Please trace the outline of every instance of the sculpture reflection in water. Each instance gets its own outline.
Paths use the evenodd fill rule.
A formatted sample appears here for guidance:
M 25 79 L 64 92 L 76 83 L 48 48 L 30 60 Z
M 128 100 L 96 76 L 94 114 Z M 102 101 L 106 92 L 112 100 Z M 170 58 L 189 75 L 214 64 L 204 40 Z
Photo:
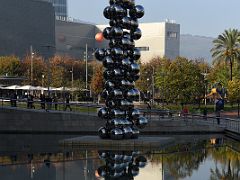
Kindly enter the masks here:
M 101 177 L 105 179 L 106 180 L 116 179 L 127 180 L 133 180 L 135 176 L 139 175 L 139 168 L 143 168 L 145 167 L 147 163 L 147 159 L 138 152 L 128 151 L 123 152 L 111 151 L 100 151 L 99 154 L 100 159 L 104 160 L 106 164 L 98 168 L 95 173 L 96 177 Z
M 137 62 L 140 58 L 141 54 L 139 49 L 135 47 L 135 43 L 134 40 L 139 40 L 142 35 L 141 30 L 137 27 L 139 26 L 138 19 L 144 16 L 144 8 L 139 5 L 135 5 L 135 0 L 110 0 L 110 6 L 106 7 L 104 11 L 104 16 L 110 20 L 110 27 L 105 28 L 103 32 L 103 37 L 109 41 L 109 49 L 99 49 L 95 51 L 95 58 L 102 62 L 105 68 L 104 77 L 106 81 L 104 90 L 101 96 L 105 99 L 106 107 L 99 110 L 98 116 L 103 119 L 107 120 L 106 126 L 99 129 L 99 136 L 102 138 L 110 138 L 114 140 L 128 139 L 133 138 L 138 138 L 139 130 L 143 128 L 148 124 L 148 120 L 144 117 L 140 117 L 140 112 L 138 109 L 134 109 L 133 101 L 139 100 L 140 95 L 140 91 L 134 87 L 135 85 L 135 81 L 139 79 L 140 67 Z

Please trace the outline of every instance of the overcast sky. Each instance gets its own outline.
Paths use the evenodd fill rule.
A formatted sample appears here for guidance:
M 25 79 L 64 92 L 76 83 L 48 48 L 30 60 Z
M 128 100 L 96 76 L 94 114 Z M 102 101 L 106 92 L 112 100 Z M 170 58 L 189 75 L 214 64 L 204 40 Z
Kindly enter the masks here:
M 144 18 L 142 18 L 140 22 L 160 22 L 166 20 L 164 19 L 176 20 L 177 23 L 181 24 L 181 33 L 186 34 L 199 35 L 215 37 L 226 29 L 231 28 L 240 28 L 240 0 L 135 0 L 137 4 L 142 4 L 145 8 L 146 14 Z M 68 10 L 69 16 L 75 18 L 86 21 L 92 22 L 96 24 L 104 24 L 109 21 L 105 20 L 102 14 L 103 9 L 108 5 L 109 0 L 68 0 Z

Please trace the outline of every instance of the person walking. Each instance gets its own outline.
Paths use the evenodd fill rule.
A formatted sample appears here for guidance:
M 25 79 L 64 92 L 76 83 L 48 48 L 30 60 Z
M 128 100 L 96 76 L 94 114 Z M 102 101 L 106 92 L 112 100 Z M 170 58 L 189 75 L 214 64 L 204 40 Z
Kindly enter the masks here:
M 66 97 L 65 106 L 65 111 L 66 111 L 68 107 L 71 112 L 72 110 L 72 109 L 70 105 L 70 98 L 68 94 Z
M 40 98 L 41 109 L 45 109 L 45 100 L 46 102 L 45 96 L 46 95 L 42 94 L 41 93 Z
M 58 110 L 58 100 L 57 96 L 55 96 L 53 97 L 53 101 L 55 109 L 56 110 Z

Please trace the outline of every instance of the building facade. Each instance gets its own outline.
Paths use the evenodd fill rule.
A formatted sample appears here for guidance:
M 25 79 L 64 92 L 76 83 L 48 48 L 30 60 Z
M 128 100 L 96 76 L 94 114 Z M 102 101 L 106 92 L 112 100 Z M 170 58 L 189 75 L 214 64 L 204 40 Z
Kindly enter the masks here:
M 180 55 L 180 25 L 173 22 L 169 22 L 151 23 L 140 23 L 140 28 L 142 31 L 142 38 L 139 40 L 134 43 L 136 43 L 136 47 L 140 48 L 141 52 L 142 52 L 141 61 L 142 63 L 146 63 L 150 61 L 152 58 L 157 57 L 166 57 L 172 59 L 173 59 Z M 104 48 L 108 46 L 108 41 L 106 41 L 102 43 L 96 43 L 96 47 L 100 48 Z M 98 25 L 97 28 L 96 32 L 101 31 L 103 31 L 103 29 L 108 26 L 106 25 Z
M 38 0 L 41 1 L 45 1 L 49 2 L 53 4 L 55 10 L 55 14 L 57 19 L 63 19 L 68 17 L 67 8 L 67 0 Z
M 58 20 L 56 20 L 56 28 L 55 32 L 56 40 L 55 38 L 56 44 L 56 53 L 59 55 L 67 55 L 76 58 L 85 59 L 85 54 L 87 48 L 88 53 L 88 57 L 89 59 L 93 59 L 93 52 L 96 46 L 95 43 L 96 26 L 92 24 L 83 22 L 73 22 Z
M 23 57 L 30 53 L 30 46 L 32 46 L 35 53 L 40 55 L 49 57 L 55 53 L 54 48 L 47 48 L 47 46 L 55 47 L 55 20 L 54 9 L 52 5 L 46 2 L 42 2 L 29 0 L 0 0 L 0 43 L 0 56 L 15 55 L 21 57 Z

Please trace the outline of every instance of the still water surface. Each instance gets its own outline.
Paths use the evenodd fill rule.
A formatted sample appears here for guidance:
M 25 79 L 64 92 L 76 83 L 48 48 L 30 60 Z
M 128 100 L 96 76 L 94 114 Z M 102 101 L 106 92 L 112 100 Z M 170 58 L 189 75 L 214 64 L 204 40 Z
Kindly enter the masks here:
M 128 151 L 120 150 L 88 150 L 83 148 L 79 149 L 66 148 L 59 146 L 59 140 L 75 136 L 39 135 L 0 135 L 0 179 L 4 180 L 94 180 L 101 179 L 112 180 L 173 180 L 177 179 L 182 180 L 214 180 L 223 179 L 236 180 L 240 179 L 240 143 L 227 138 L 213 136 L 197 138 L 191 141 L 189 137 L 185 141 L 182 137 L 178 144 L 174 144 L 163 149 L 155 150 Z

